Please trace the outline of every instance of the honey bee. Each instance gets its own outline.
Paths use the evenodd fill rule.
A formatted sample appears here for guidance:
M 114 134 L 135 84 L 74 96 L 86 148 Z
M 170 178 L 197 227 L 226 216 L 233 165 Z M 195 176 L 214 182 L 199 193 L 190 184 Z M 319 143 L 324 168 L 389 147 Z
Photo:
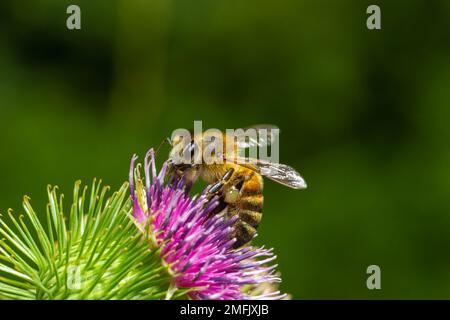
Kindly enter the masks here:
M 237 239 L 232 247 L 237 248 L 249 243 L 254 237 L 262 217 L 263 201 L 263 176 L 283 185 L 296 189 L 303 189 L 307 187 L 304 180 L 296 170 L 289 166 L 255 158 L 246 158 L 239 155 L 239 151 L 245 150 L 252 147 L 266 147 L 271 145 L 275 136 L 270 133 L 278 127 L 271 125 L 258 125 L 252 127 L 262 139 L 248 138 L 244 141 L 236 141 L 236 137 L 218 131 L 210 133 L 203 132 L 190 137 L 191 140 L 183 143 L 181 137 L 174 137 L 171 142 L 172 148 L 169 155 L 169 171 L 173 172 L 184 177 L 189 183 L 200 177 L 209 184 L 207 191 L 210 197 L 217 195 L 219 199 L 219 205 L 213 214 L 221 212 L 226 209 L 226 216 L 231 217 L 237 215 L 238 217 L 234 225 L 234 230 L 230 237 Z M 203 155 L 195 150 L 200 148 L 204 150 L 213 142 L 220 144 L 225 152 L 211 152 L 214 161 L 205 162 L 200 159 Z M 190 157 L 189 161 L 180 162 L 179 158 L 181 154 L 186 154 Z M 227 150 L 227 142 L 233 146 Z

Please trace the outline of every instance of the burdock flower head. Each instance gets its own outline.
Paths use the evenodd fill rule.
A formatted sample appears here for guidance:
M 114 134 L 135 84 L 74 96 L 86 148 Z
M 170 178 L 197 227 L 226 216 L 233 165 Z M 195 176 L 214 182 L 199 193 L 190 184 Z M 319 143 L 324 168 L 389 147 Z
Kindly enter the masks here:
M 249 246 L 233 249 L 234 239 L 230 239 L 235 219 L 213 213 L 218 204 L 217 198 L 210 200 L 205 193 L 193 198 L 188 194 L 189 189 L 181 178 L 175 176 L 165 182 L 167 164 L 157 173 L 152 149 L 145 158 L 145 180 L 140 177 L 140 164 L 134 169 L 135 157 L 131 160 L 130 183 L 124 183 L 120 189 L 110 195 L 108 186 L 103 187 L 94 180 L 90 191 L 79 182 L 75 183 L 72 202 L 68 205 L 56 187 L 49 187 L 47 212 L 35 212 L 28 197 L 23 198 L 24 215 L 9 210 L 6 214 L 0 212 L 0 299 L 175 299 L 179 298 L 204 299 L 278 299 L 286 297 L 277 291 L 276 286 L 280 280 L 275 273 L 275 266 L 267 265 L 275 259 L 271 250 Z M 130 186 L 131 198 L 127 195 Z
M 274 284 L 280 282 L 280 278 L 275 274 L 276 265 L 266 265 L 276 258 L 270 249 L 247 246 L 234 249 L 233 244 L 236 240 L 230 238 L 235 220 L 219 214 L 211 214 L 218 204 L 217 199 L 209 200 L 205 192 L 192 198 L 188 195 L 189 188 L 181 177 L 171 177 L 170 181 L 165 181 L 167 162 L 157 174 L 154 153 L 152 149 L 146 155 L 144 164 L 145 180 L 140 179 L 140 164 L 135 168 L 136 155 L 132 158 L 129 179 L 134 216 L 140 228 L 150 238 L 150 245 L 159 248 L 160 255 L 172 275 L 172 285 L 174 290 L 184 288 L 191 299 L 280 299 L 286 297 L 275 289 L 261 291 L 261 288 L 276 288 Z

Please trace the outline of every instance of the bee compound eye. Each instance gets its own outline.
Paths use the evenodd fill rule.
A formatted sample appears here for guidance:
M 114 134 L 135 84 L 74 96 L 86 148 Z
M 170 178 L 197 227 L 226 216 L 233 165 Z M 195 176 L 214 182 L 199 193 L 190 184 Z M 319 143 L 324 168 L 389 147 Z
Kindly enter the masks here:
M 197 146 L 194 140 L 191 140 L 189 144 L 187 146 L 185 150 L 185 156 L 189 158 L 184 160 L 188 160 L 187 164 L 188 163 L 193 165 L 195 161 L 196 151 Z
M 195 150 L 196 146 L 194 140 L 191 140 L 190 144 L 189 145 L 189 149 L 191 157 L 194 157 L 195 153 Z

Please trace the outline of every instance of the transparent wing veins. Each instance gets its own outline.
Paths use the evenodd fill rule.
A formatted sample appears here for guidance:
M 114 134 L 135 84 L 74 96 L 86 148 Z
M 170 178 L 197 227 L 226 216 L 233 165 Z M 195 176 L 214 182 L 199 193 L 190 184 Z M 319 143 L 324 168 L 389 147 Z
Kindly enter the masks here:
M 258 159 L 235 157 L 234 162 L 233 159 L 227 159 L 230 161 L 237 163 L 237 164 L 252 170 L 271 180 L 294 189 L 304 189 L 308 186 L 305 181 L 297 171 L 293 168 L 289 166 L 284 164 L 274 163 Z

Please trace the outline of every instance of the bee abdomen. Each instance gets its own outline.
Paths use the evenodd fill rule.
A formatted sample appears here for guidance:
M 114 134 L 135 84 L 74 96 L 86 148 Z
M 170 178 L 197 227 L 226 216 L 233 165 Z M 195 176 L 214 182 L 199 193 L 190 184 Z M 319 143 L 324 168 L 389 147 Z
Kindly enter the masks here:
M 260 222 L 262 217 L 262 213 L 260 212 L 248 210 L 244 210 L 240 211 L 240 220 L 245 222 L 251 226 L 255 228 L 257 228 Z
M 229 206 L 229 213 L 234 216 L 236 213 L 239 217 L 234 226 L 234 231 L 232 235 L 237 240 L 232 247 L 237 248 L 250 242 L 254 237 L 257 231 L 256 230 L 262 218 L 263 200 L 263 181 L 261 176 L 254 173 L 251 178 L 242 183 L 240 187 L 238 185 L 238 190 L 240 191 L 239 198 L 234 204 Z
M 261 193 L 260 195 L 250 196 L 245 196 L 247 197 L 241 196 L 241 197 L 239 201 L 239 206 L 241 210 L 246 211 L 254 211 L 260 213 L 262 212 L 263 206 L 263 197 Z
M 232 237 L 236 239 L 236 241 L 233 245 L 234 248 L 238 248 L 244 245 L 252 240 L 256 233 L 256 229 L 247 223 L 241 220 L 238 220 L 235 225 L 234 227 L 235 227 Z
M 250 197 L 262 195 L 262 190 L 258 184 L 258 186 L 250 185 L 247 183 L 244 188 L 241 189 L 241 197 Z
M 263 180 L 261 176 L 257 174 L 253 174 L 253 175 L 249 180 L 245 181 L 240 190 L 241 199 L 242 198 L 258 196 L 262 195 L 263 189 Z

